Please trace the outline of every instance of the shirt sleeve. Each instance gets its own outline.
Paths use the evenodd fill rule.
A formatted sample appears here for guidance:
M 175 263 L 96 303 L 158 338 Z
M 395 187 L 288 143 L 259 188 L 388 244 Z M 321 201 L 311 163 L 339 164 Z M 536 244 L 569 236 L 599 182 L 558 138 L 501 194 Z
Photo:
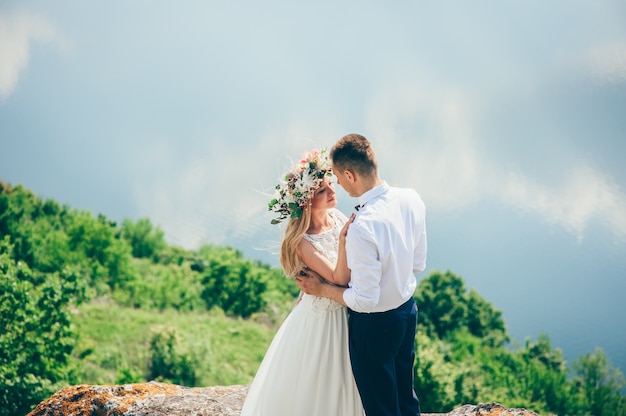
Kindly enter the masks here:
M 426 266 L 427 245 L 426 234 L 425 228 L 418 237 L 418 242 L 415 247 L 414 256 L 413 273 L 416 274 L 420 273 L 425 270 Z
M 343 298 L 349 308 L 357 312 L 370 312 L 378 305 L 380 297 L 380 281 L 382 274 L 382 265 L 378 253 L 378 249 L 373 237 L 367 230 L 353 223 L 350 227 L 346 240 L 346 246 L 348 266 L 351 270 L 351 276 L 350 287 L 344 291 Z
M 415 243 L 413 261 L 413 273 L 416 274 L 420 273 L 425 270 L 426 266 L 427 250 L 427 237 L 425 219 L 425 210 L 424 203 L 416 192 L 417 200 L 416 205 L 420 220 L 418 222 L 419 226 L 415 229 Z

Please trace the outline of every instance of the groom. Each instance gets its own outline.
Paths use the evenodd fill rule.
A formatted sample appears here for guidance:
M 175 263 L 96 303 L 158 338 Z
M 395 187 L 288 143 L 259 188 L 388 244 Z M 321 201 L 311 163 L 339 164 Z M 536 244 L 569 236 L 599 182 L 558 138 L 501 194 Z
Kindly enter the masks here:
M 352 369 L 367 416 L 399 415 L 420 415 L 419 402 L 413 388 L 413 367 L 415 355 L 415 339 L 417 320 L 417 308 L 413 299 L 413 294 L 417 284 L 414 274 L 425 270 L 426 250 L 425 207 L 420 197 L 414 190 L 391 187 L 379 177 L 376 156 L 369 141 L 361 135 L 351 134 L 339 140 L 331 150 L 332 167 L 338 182 L 351 197 L 358 197 L 359 203 L 355 220 L 350 226 L 346 239 L 347 262 L 351 272 L 351 280 L 348 289 L 326 284 L 316 277 L 315 271 L 307 270 L 295 280 L 304 293 L 331 298 L 348 307 L 349 344 Z

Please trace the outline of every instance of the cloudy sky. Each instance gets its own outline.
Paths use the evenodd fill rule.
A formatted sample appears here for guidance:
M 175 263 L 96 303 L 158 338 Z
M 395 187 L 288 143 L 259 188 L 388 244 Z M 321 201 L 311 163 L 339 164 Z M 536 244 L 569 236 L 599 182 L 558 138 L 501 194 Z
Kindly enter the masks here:
M 163 229 L 171 243 L 193 248 L 204 243 L 233 245 L 250 257 L 278 265 L 271 248 L 280 238 L 280 228 L 271 226 L 266 197 L 283 170 L 306 149 L 330 146 L 345 133 L 358 132 L 370 138 L 377 150 L 383 178 L 391 184 L 416 188 L 427 204 L 429 219 L 429 270 L 452 270 L 503 312 L 511 334 L 520 341 L 545 331 L 570 360 L 599 346 L 626 372 L 626 196 L 626 5 L 622 0 L 527 2 L 477 1 L 315 2 L 117 1 L 3 1 L 0 5 L 0 180 L 26 186 L 38 195 L 116 219 L 148 217 Z M 341 207 L 347 211 L 354 201 L 340 191 Z

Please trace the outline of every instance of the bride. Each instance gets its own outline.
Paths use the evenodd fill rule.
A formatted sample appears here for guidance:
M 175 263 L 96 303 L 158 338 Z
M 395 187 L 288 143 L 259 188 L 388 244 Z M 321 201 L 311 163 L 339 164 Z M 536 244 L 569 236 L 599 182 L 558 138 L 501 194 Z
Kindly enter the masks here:
M 351 368 L 348 346 L 347 312 L 344 306 L 330 299 L 301 294 L 299 301 L 279 329 L 270 345 L 251 385 L 240 416 L 262 416 L 327 415 L 363 416 L 364 412 Z M 277 186 L 275 198 L 269 203 L 269 209 L 280 216 L 271 223 L 276 224 L 288 218 L 283 240 L 281 244 L 280 261 L 286 276 L 293 277 L 306 265 L 332 284 L 346 286 L 351 275 L 346 263 L 345 238 L 350 221 L 336 208 L 335 188 L 330 179 L 332 174 L 329 160 L 325 150 L 309 153 L 285 175 L 285 180 Z

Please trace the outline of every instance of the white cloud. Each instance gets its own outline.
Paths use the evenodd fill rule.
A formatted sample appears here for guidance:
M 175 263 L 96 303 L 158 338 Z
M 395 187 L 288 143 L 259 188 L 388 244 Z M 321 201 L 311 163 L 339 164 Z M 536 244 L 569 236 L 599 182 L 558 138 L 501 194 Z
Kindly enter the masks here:
M 573 161 L 570 165 L 579 167 L 569 172 L 562 172 L 563 183 L 551 184 L 534 182 L 526 172 L 513 171 L 516 161 L 492 160 L 483 149 L 484 143 L 474 132 L 474 122 L 481 116 L 482 97 L 476 98 L 464 90 L 437 86 L 409 76 L 395 78 L 395 83 L 382 87 L 372 100 L 367 112 L 364 133 L 375 142 L 383 176 L 389 183 L 417 188 L 431 210 L 455 214 L 476 203 L 502 203 L 537 216 L 547 224 L 556 224 L 580 240 L 591 221 L 598 221 L 609 229 L 619 238 L 626 236 L 626 201 L 623 193 L 610 178 L 587 166 L 584 160 Z M 331 125 L 321 131 L 315 122 L 298 120 L 282 130 L 266 132 L 255 140 L 248 138 L 240 146 L 234 137 L 210 137 L 203 148 L 188 156 L 182 168 L 176 165 L 175 140 L 164 140 L 161 145 L 152 146 L 151 154 L 141 149 L 143 163 L 163 167 L 137 181 L 135 199 L 141 216 L 148 216 L 163 228 L 171 242 L 187 247 L 196 247 L 201 243 L 232 244 L 235 239 L 276 232 L 269 224 L 270 216 L 266 208 L 268 199 L 279 176 L 303 150 L 315 147 L 329 146 L 345 132 Z M 166 171 L 169 176 L 159 176 Z
M 4 99 L 11 95 L 16 88 L 21 74 L 28 66 L 32 46 L 33 42 L 50 43 L 62 48 L 66 47 L 67 43 L 47 20 L 24 13 L 16 13 L 12 15 L 0 15 L 0 99 Z
M 427 87 L 412 79 L 394 86 L 385 86 L 380 94 L 373 99 L 367 116 L 368 124 L 366 129 L 375 143 L 379 159 L 381 174 L 389 181 L 400 186 L 411 186 L 418 189 L 423 198 L 432 206 L 462 208 L 475 201 L 484 185 L 482 181 L 488 165 L 481 163 L 477 144 L 472 136 L 472 106 L 467 96 L 460 91 L 452 89 Z
M 478 201 L 500 202 L 537 215 L 545 222 L 558 225 L 581 241 L 590 222 L 596 221 L 609 229 L 618 240 L 626 239 L 626 196 L 612 178 L 592 168 L 583 160 L 572 160 L 569 166 L 576 166 L 570 172 L 563 172 L 564 182 L 557 184 L 538 183 L 523 172 L 513 171 L 505 161 L 488 159 L 487 152 L 481 151 L 482 141 L 472 134 L 473 120 L 480 112 L 480 99 L 473 99 L 462 91 L 442 88 L 410 79 L 395 86 L 385 86 L 372 102 L 368 116 L 368 129 L 376 143 L 381 169 L 386 179 L 401 186 L 410 186 L 416 188 L 430 207 L 442 211 L 459 211 Z
M 605 45 L 595 48 L 589 52 L 586 60 L 587 62 L 586 66 L 591 75 L 592 79 L 599 84 L 620 84 L 626 82 L 626 43 L 622 42 L 618 42 Z
M 626 239 L 626 198 L 612 179 L 584 165 L 573 170 L 569 175 L 564 183 L 559 186 L 549 187 L 530 179 L 519 173 L 509 173 L 504 180 L 501 194 L 504 201 L 522 209 L 538 214 L 549 223 L 559 225 L 574 235 L 580 240 L 584 238 L 584 233 L 590 222 L 596 221 L 609 228 L 618 240 Z
M 150 150 L 142 149 L 142 164 L 163 167 L 139 179 L 135 185 L 135 200 L 141 216 L 150 218 L 164 230 L 171 243 L 194 249 L 203 243 L 230 244 L 235 240 L 278 228 L 270 224 L 271 216 L 267 209 L 267 204 L 279 177 L 289 166 L 292 160 L 298 159 L 303 150 L 327 145 L 329 135 L 324 136 L 308 134 L 315 129 L 295 123 L 282 132 L 270 132 L 255 140 L 247 140 L 244 146 L 233 145 L 233 138 L 223 137 L 208 138 L 204 149 L 189 156 L 181 170 L 175 167 L 175 153 L 171 147 L 173 142 L 167 140 L 154 144 Z

